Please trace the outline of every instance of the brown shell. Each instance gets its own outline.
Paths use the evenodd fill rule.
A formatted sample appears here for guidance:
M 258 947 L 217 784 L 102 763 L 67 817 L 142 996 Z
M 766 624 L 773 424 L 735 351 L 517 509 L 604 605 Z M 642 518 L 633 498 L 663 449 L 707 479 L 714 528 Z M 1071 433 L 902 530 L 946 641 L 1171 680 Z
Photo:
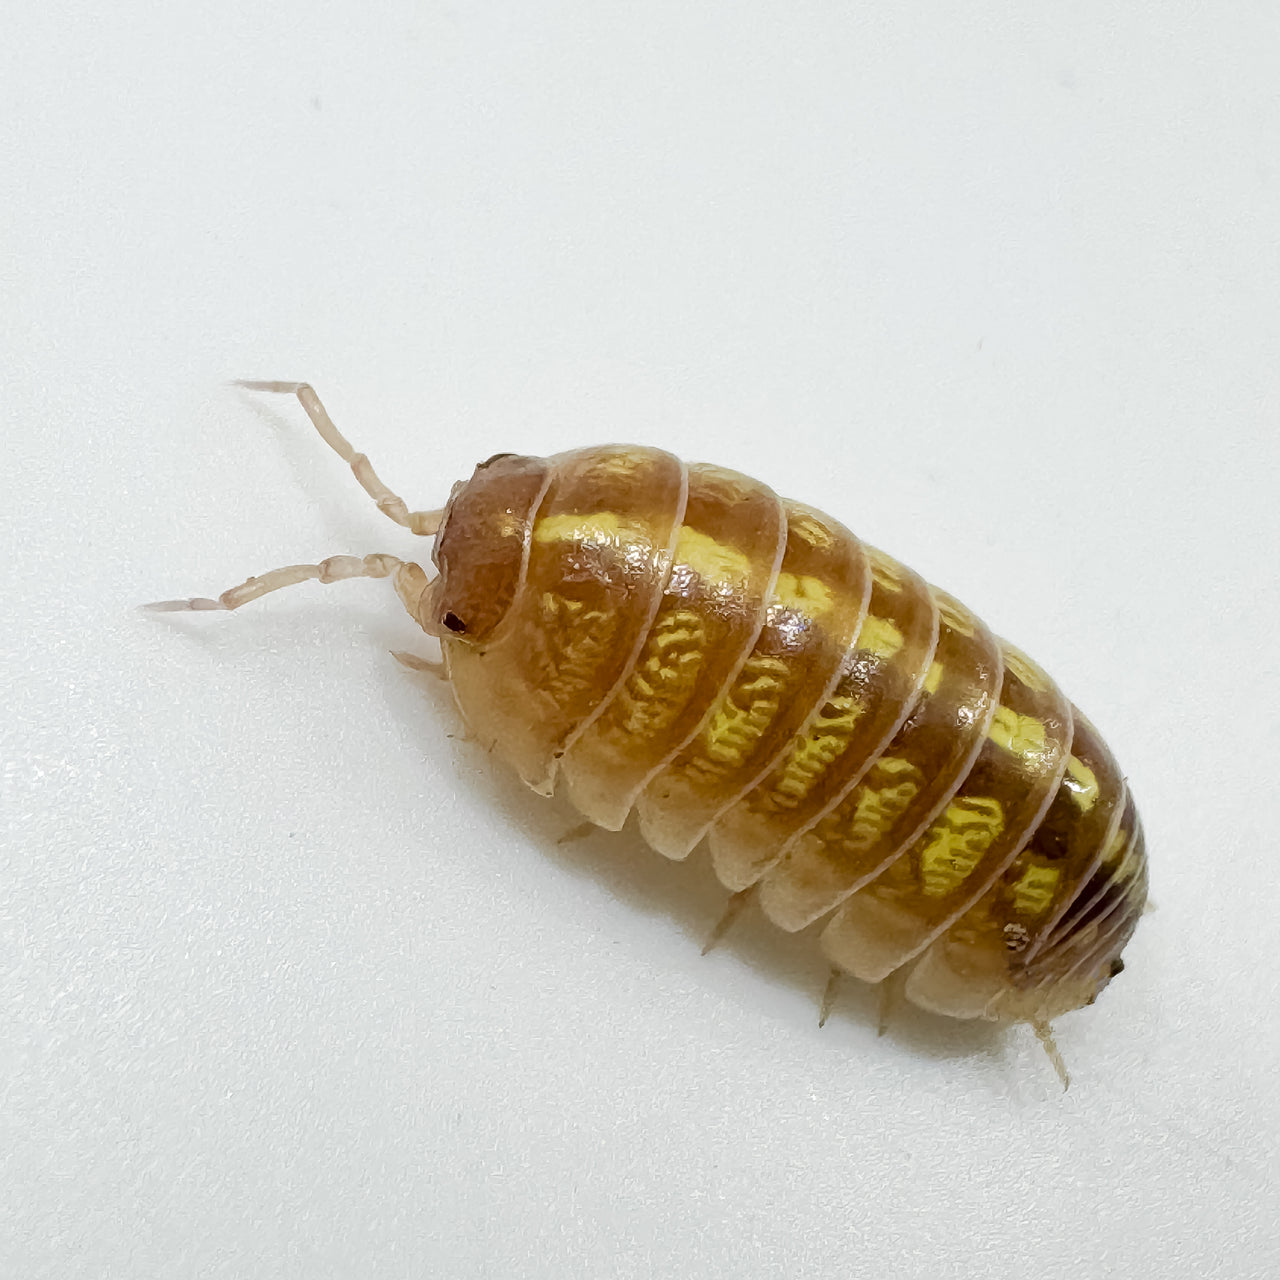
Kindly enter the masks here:
M 458 706 L 475 735 L 544 795 L 562 778 L 574 806 L 596 824 L 618 830 L 634 808 L 648 843 L 670 858 L 683 858 L 707 835 L 717 875 L 733 891 L 756 887 L 765 916 L 791 932 L 825 917 L 820 944 L 835 967 L 872 982 L 906 969 L 906 995 L 916 1004 L 951 1016 L 1043 1020 L 1092 1001 L 1113 974 L 1145 901 L 1146 869 L 1140 824 L 1121 773 L 1097 733 L 1034 662 L 993 635 L 965 608 L 822 513 L 778 497 L 759 481 L 648 448 L 605 446 L 539 459 L 498 455 L 455 492 L 436 539 L 439 578 L 424 597 L 422 624 L 441 639 Z

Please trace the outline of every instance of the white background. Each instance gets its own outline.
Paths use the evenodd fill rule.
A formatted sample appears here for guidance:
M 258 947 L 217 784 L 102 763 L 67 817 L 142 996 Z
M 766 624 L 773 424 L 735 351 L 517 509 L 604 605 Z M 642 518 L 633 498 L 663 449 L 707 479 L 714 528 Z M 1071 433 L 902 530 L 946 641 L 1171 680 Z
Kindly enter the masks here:
M 476 3 L 308 3 L 8 5 L 0 38 L 0 524 L 3 531 L 3 859 L 0 874 L 0 1275 L 35 1277 L 1258 1277 L 1280 1275 L 1278 556 L 1280 549 L 1280 18 L 1273 4 Z M 738 467 L 827 510 L 958 595 L 1047 666 L 1111 739 L 1146 815 L 1155 901 L 1105 998 L 1057 1027 L 1075 1082 L 1064 1097 L 1031 1036 L 906 1014 L 877 1039 L 874 994 L 854 989 L 822 1032 L 814 1015 L 825 972 L 811 945 L 748 923 L 706 960 L 697 951 L 723 900 L 702 858 L 672 867 L 628 835 L 556 844 L 575 821 L 461 740 L 447 691 L 396 666 L 387 650 L 423 644 L 385 582 L 299 587 L 232 615 L 144 616 L 139 601 L 220 591 L 256 571 L 338 552 L 426 552 L 377 513 L 290 402 L 226 390 L 228 377 L 310 378 L 345 431 L 413 505 L 433 506 L 486 455 L 630 439 Z

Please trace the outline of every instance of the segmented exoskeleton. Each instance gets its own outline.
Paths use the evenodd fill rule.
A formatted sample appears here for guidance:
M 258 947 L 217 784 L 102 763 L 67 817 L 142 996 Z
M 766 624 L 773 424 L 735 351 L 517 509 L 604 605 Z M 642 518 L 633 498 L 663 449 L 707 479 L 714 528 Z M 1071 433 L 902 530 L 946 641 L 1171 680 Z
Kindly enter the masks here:
M 1091 1002 L 1112 977 L 1146 900 L 1147 874 L 1141 826 L 1122 774 L 1096 731 L 1037 666 L 956 601 L 829 518 L 745 476 L 645 447 L 603 446 L 542 458 L 499 454 L 480 465 L 440 512 L 410 513 L 339 434 L 307 385 L 242 384 L 297 394 L 316 425 L 390 517 L 415 532 L 434 535 L 435 576 L 394 556 L 341 557 L 256 578 L 214 600 L 170 602 L 172 608 L 231 607 L 300 579 L 391 575 L 408 612 L 438 641 L 459 710 L 476 737 L 543 795 L 560 785 L 589 821 L 616 831 L 634 810 L 647 843 L 669 858 L 683 859 L 706 837 L 718 878 L 734 893 L 753 892 L 768 919 L 792 932 L 825 917 L 820 944 L 835 969 L 874 983 L 902 971 L 909 1001 L 945 1015 L 1031 1022 L 1043 1031 L 1052 1017 Z

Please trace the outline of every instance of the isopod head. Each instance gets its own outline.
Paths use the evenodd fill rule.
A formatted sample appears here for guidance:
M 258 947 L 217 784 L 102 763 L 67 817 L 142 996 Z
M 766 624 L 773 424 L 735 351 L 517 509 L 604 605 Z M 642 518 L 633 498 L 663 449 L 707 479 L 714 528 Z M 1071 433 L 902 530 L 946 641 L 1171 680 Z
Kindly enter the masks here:
M 548 471 L 546 460 L 499 453 L 477 466 L 470 480 L 455 484 L 444 511 L 431 556 L 439 574 L 430 581 L 418 565 L 407 564 L 397 573 L 396 588 L 408 611 L 429 635 L 479 646 L 493 633 L 510 607 L 520 587 L 534 509 L 546 486 Z

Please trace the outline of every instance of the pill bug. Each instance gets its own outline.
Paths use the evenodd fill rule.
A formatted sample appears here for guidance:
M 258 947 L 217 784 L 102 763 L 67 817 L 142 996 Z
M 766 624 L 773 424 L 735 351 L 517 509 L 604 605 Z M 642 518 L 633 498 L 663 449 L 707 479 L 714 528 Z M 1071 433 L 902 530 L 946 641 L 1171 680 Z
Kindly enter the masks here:
M 157 609 L 232 609 L 296 581 L 389 576 L 409 615 L 441 645 L 443 663 L 407 659 L 446 678 L 470 732 L 543 796 L 560 785 L 590 824 L 617 831 L 634 810 L 646 842 L 669 859 L 683 859 L 706 838 L 717 877 L 733 893 L 726 922 L 749 897 L 783 931 L 823 922 L 818 941 L 834 972 L 881 984 L 892 977 L 912 1004 L 945 1016 L 1031 1023 L 1065 1078 L 1048 1030 L 1052 1018 L 1090 1003 L 1123 967 L 1120 956 L 1146 904 L 1147 876 L 1142 828 L 1124 777 L 1095 729 L 1033 661 L 994 635 L 964 606 L 823 514 L 732 470 L 681 460 L 657 448 L 609 445 L 538 458 L 499 453 L 480 464 L 440 511 L 411 512 L 341 435 L 308 384 L 247 382 L 246 389 L 292 393 L 382 511 L 403 527 L 433 539 L 434 574 L 392 555 L 345 556 L 273 571 L 212 598 L 161 602 Z

